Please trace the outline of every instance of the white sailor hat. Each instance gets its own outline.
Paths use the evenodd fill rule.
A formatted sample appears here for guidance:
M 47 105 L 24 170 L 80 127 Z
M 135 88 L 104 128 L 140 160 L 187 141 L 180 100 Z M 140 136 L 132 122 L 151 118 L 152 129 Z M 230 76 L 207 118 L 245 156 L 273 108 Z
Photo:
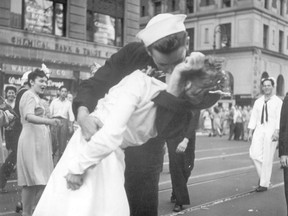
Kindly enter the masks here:
M 184 14 L 176 14 L 162 13 L 164 14 L 159 14 L 155 16 L 147 23 L 146 27 L 137 34 L 136 37 L 142 40 L 146 47 L 159 40 L 160 39 L 172 34 L 177 33 L 182 31 L 186 31 L 185 24 L 184 26 L 184 21 L 187 16 Z
M 27 71 L 22 75 L 21 80 L 21 85 L 25 85 L 23 84 L 28 81 L 28 75 L 33 71 L 30 70 L 28 71 Z

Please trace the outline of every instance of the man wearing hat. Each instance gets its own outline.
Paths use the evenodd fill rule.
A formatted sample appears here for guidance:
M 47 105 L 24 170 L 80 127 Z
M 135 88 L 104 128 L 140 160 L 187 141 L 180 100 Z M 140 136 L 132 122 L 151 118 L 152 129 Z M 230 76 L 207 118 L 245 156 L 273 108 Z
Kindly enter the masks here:
M 94 134 L 101 124 L 98 120 L 87 115 L 94 109 L 97 102 L 109 89 L 120 81 L 124 77 L 137 69 L 145 70 L 152 67 L 159 77 L 164 73 L 171 73 L 175 65 L 183 61 L 187 55 L 189 42 L 184 23 L 186 15 L 159 14 L 151 19 L 148 23 L 145 29 L 139 32 L 137 36 L 142 42 L 134 42 L 128 44 L 111 56 L 93 77 L 81 83 L 77 96 L 73 102 L 73 110 L 84 135 L 87 140 Z M 158 186 L 160 173 L 162 169 L 164 150 L 163 152 L 164 139 L 159 136 L 151 139 L 144 145 L 137 147 L 130 147 L 125 150 L 125 161 L 126 165 L 125 176 L 125 187 L 130 207 L 131 215 L 135 216 L 146 215 L 153 216 L 157 215 L 158 201 Z M 172 120 L 171 113 L 175 113 L 175 116 L 182 116 L 181 113 L 186 112 L 185 106 L 186 102 L 177 97 L 182 93 L 181 85 L 175 83 L 172 88 L 162 92 L 153 100 L 158 105 L 156 125 L 159 134 L 169 134 L 166 128 Z

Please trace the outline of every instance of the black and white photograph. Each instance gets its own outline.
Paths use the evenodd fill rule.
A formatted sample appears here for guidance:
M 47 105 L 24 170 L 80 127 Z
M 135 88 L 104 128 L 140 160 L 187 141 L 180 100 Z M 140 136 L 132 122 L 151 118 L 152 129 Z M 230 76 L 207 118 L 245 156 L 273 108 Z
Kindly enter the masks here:
M 288 0 L 0 0 L 0 216 L 213 216 L 288 216 Z

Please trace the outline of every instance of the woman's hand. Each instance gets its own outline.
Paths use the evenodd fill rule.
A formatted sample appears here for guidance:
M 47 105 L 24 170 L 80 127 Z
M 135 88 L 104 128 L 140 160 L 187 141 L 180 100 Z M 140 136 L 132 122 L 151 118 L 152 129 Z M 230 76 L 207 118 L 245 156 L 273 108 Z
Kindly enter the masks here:
M 73 190 L 78 190 L 83 184 L 84 174 L 74 174 L 68 173 L 65 177 L 67 184 L 67 188 Z
M 10 123 L 12 121 L 16 118 L 15 117 L 9 110 L 7 110 L 3 112 L 7 113 L 6 114 Z
M 54 118 L 55 119 L 50 119 L 50 125 L 53 126 L 60 126 L 61 124 L 61 120 Z

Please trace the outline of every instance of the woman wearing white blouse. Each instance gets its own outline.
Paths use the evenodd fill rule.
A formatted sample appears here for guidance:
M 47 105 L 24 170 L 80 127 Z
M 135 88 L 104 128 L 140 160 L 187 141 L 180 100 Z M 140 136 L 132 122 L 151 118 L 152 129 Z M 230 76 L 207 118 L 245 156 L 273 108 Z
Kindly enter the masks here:
M 110 89 L 109 93 L 104 98 L 99 101 L 95 110 L 91 115 L 96 117 L 103 123 L 103 127 L 93 135 L 90 141 L 85 141 L 81 134 L 81 130 L 76 131 L 69 143 L 61 159 L 52 174 L 48 184 L 34 212 L 33 216 L 79 216 L 110 215 L 129 216 L 129 207 L 124 187 L 124 171 L 125 167 L 123 150 L 127 147 L 137 144 L 140 145 L 144 143 L 149 139 L 157 135 L 155 124 L 156 107 L 152 101 L 160 92 L 170 86 L 160 81 L 147 75 L 141 71 L 137 70 L 123 79 L 119 84 Z M 191 103 L 200 103 L 205 94 L 208 94 L 209 90 L 221 90 L 221 84 L 225 75 L 221 70 L 221 63 L 217 60 L 206 57 L 202 54 L 196 53 L 192 53 L 185 61 L 176 66 L 170 78 L 174 79 L 176 73 L 184 76 L 183 73 L 190 74 L 187 78 L 183 96 L 188 97 Z

